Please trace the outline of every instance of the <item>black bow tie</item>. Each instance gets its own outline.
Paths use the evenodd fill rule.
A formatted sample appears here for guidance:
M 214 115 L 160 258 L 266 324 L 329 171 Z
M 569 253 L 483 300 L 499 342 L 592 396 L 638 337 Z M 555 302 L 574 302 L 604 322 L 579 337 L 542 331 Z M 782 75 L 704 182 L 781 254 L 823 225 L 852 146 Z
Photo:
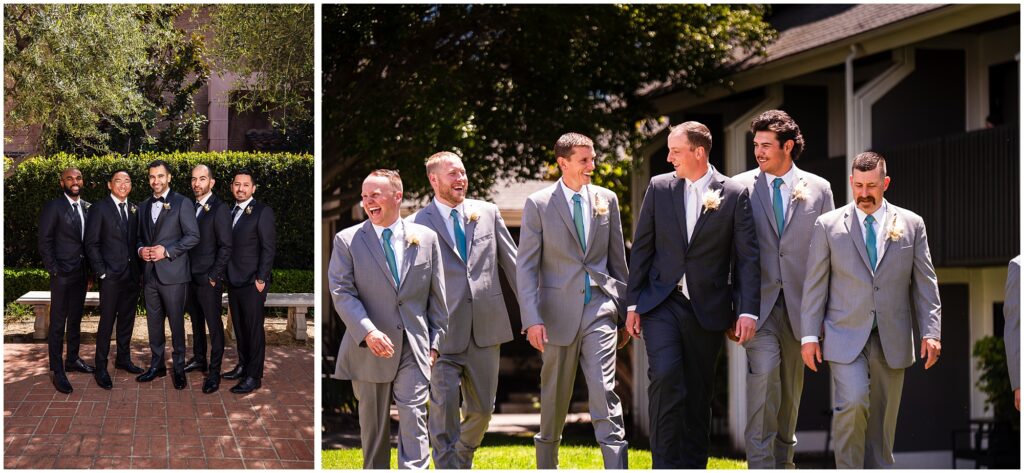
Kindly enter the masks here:
M 154 202 L 164 202 L 164 197 L 156 197 L 154 200 Z

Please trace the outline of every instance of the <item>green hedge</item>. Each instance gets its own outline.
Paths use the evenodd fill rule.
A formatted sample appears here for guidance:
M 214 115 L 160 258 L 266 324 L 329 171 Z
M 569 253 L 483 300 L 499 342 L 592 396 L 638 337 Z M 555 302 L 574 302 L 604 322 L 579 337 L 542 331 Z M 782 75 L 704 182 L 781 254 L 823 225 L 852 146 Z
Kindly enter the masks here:
M 49 279 L 45 270 L 33 268 L 4 268 L 4 306 L 32 290 L 49 290 Z M 273 281 L 270 288 L 272 293 L 314 293 L 313 270 L 302 270 L 274 269 L 272 273 Z
M 4 181 L 4 262 L 7 267 L 42 267 L 37 241 L 39 213 L 44 204 L 60 195 L 59 176 L 62 169 L 73 165 L 82 171 L 85 182 L 82 194 L 86 201 L 93 202 L 109 196 L 107 185 L 109 173 L 118 168 L 129 169 L 133 186 L 129 199 L 138 204 L 152 194 L 147 179 L 149 162 L 160 158 L 171 165 L 171 189 L 191 198 L 191 168 L 198 164 L 210 166 L 216 181 L 213 193 L 231 203 L 230 182 L 234 170 L 246 168 L 252 172 L 258 186 L 255 198 L 269 205 L 275 212 L 277 231 L 277 251 L 274 268 L 307 269 L 313 268 L 314 180 L 314 157 L 307 154 L 229 152 L 187 152 L 182 153 L 145 153 L 126 156 L 116 155 L 86 158 L 65 154 L 30 159 L 20 164 L 13 175 Z M 5 160 L 5 168 L 10 166 L 10 160 Z

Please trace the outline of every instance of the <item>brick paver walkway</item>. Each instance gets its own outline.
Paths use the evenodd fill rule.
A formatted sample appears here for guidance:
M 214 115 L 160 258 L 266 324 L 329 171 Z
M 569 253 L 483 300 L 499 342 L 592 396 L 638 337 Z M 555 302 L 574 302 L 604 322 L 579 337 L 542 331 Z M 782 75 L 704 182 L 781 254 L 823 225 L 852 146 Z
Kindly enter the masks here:
M 314 352 L 308 348 L 268 346 L 263 388 L 245 396 L 229 393 L 236 381 L 222 380 L 220 391 L 206 396 L 201 392 L 203 373 L 188 373 L 189 386 L 181 392 L 173 388 L 171 373 L 150 383 L 136 383 L 134 376 L 118 369 L 110 372 L 115 386 L 109 392 L 98 387 L 91 374 L 68 373 L 75 392 L 67 396 L 56 391 L 48 379 L 46 343 L 4 345 L 4 468 L 313 468 Z M 148 349 L 137 343 L 133 348 L 133 361 L 144 368 L 148 365 Z M 237 358 L 233 347 L 226 348 L 224 368 L 230 370 Z M 82 346 L 82 358 L 92 364 L 94 346 Z

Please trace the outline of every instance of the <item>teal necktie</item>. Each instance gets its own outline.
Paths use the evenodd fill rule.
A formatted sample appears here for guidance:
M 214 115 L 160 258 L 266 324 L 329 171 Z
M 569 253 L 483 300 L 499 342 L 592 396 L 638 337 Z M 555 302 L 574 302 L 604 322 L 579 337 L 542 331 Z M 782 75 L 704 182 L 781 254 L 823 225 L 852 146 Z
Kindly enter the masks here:
M 400 284 L 400 280 L 394 250 L 391 244 L 391 238 L 393 233 L 391 229 L 385 229 L 382 234 L 384 242 L 384 249 L 388 265 L 397 286 Z
M 467 245 L 466 236 L 462 228 L 461 219 L 457 210 L 453 208 L 450 215 L 453 222 L 455 239 L 459 253 L 464 261 L 468 261 L 467 256 Z
M 773 182 L 774 191 L 773 192 L 773 208 L 777 223 L 778 233 L 781 238 L 784 228 L 784 215 L 781 190 L 780 189 L 784 182 L 782 178 L 775 178 Z
M 872 271 L 874 271 L 877 265 L 877 258 L 878 260 L 876 241 L 876 235 L 873 224 L 875 221 L 874 217 L 869 215 L 865 219 L 866 243 L 866 248 Z
M 583 252 L 586 253 L 586 240 L 582 213 L 583 213 L 580 194 L 574 194 L 572 199 L 574 203 L 573 212 L 573 218 L 577 233 Z M 591 290 L 589 274 L 585 272 L 585 299 L 584 301 L 585 305 L 589 303 L 591 298 Z

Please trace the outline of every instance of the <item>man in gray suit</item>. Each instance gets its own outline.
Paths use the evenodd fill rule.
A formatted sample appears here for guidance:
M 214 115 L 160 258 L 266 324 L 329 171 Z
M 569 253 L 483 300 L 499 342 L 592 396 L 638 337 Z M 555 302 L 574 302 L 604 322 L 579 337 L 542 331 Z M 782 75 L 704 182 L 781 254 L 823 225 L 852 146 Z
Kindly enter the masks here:
M 498 274 L 499 266 L 515 288 L 516 246 L 495 204 L 466 198 L 468 183 L 465 168 L 460 157 L 450 152 L 438 152 L 426 160 L 427 174 L 435 195 L 434 201 L 409 219 L 433 230 L 444 243 L 440 245 L 449 315 L 448 326 L 430 382 L 430 400 L 428 428 L 433 449 L 434 467 L 441 469 L 470 469 L 475 451 L 480 445 L 494 410 L 501 344 L 512 340 L 513 336 Z M 460 416 L 460 393 L 463 407 Z
M 1014 396 L 1014 404 L 1017 410 L 1020 411 L 1020 264 L 1021 256 L 1019 255 L 1009 262 L 1003 310 L 1005 319 L 1004 330 L 1004 340 L 1011 384 Z
M 173 384 L 176 389 L 183 389 L 187 384 L 185 370 L 185 339 L 184 316 L 187 287 L 191 277 L 188 251 L 200 242 L 199 228 L 192 204 L 185 196 L 171 191 L 168 185 L 172 177 L 167 162 L 156 160 L 149 164 L 148 178 L 153 194 L 139 205 L 139 237 L 137 252 L 143 262 L 144 285 L 143 290 L 147 315 L 147 326 L 152 356 L 150 368 L 135 379 L 140 382 L 149 382 L 158 377 L 166 376 L 164 319 L 168 321 L 172 334 L 172 350 Z
M 814 223 L 818 216 L 834 209 L 833 195 L 828 181 L 796 167 L 793 161 L 799 158 L 805 144 L 800 128 L 785 111 L 769 110 L 757 117 L 750 125 L 758 168 L 739 174 L 734 179 L 747 188 L 753 202 L 753 215 L 760 252 L 760 312 L 753 338 L 745 344 L 748 368 L 746 379 L 747 419 L 745 433 L 746 453 L 749 469 L 796 468 L 793 462 L 797 417 L 802 390 L 804 370 L 800 353 L 800 309 L 809 241 Z
M 622 229 L 617 198 L 612 191 L 589 183 L 596 163 L 592 140 L 578 133 L 567 133 L 557 140 L 554 150 L 562 176 L 557 183 L 529 196 L 524 206 L 517 266 L 517 281 L 523 329 L 531 345 L 542 353 L 540 431 L 535 437 L 537 468 L 557 468 L 559 444 L 569 406 L 577 368 L 581 367 L 588 387 L 590 414 L 606 468 L 626 469 L 628 460 L 620 400 L 614 392 L 616 349 L 628 343 L 628 337 L 616 330 L 624 314 L 623 300 L 627 276 Z
M 905 369 L 915 362 L 912 330 L 914 313 L 922 338 L 920 356 L 926 359 L 925 370 L 934 365 L 940 356 L 941 311 L 937 280 L 930 256 L 924 222 L 918 215 L 884 200 L 882 196 L 890 183 L 883 156 L 866 151 L 855 158 L 850 179 L 855 201 L 819 217 L 815 223 L 809 251 L 801 312 L 802 356 L 804 363 L 815 372 L 822 359 L 829 361 L 834 385 L 832 430 L 835 434 L 835 454 L 837 468 L 881 468 L 894 466 L 893 447 Z M 823 330 L 824 353 L 818 343 Z
M 335 235 L 328 277 L 334 305 L 346 327 L 337 358 L 334 378 L 352 380 L 353 391 L 358 401 L 360 432 L 365 468 L 384 469 L 389 468 L 390 446 L 390 399 L 392 391 L 399 415 L 398 467 L 425 469 L 429 463 L 426 408 L 431 368 L 437 358 L 447 325 L 448 311 L 445 300 L 444 276 L 439 243 L 436 234 L 428 228 L 399 218 L 402 198 L 402 182 L 397 170 L 376 170 L 365 179 L 362 188 L 362 206 L 370 220 L 346 229 Z

